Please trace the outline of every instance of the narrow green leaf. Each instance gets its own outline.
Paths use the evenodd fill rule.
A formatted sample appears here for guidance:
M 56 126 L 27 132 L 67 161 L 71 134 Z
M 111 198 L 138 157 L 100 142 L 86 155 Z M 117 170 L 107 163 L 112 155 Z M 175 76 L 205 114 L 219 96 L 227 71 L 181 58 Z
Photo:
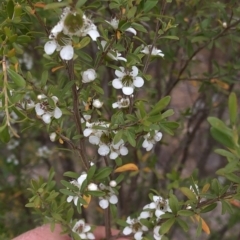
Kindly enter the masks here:
M 185 187 L 181 187 L 180 190 L 188 199 L 192 200 L 196 200 L 196 196 L 189 188 Z
M 9 68 L 8 67 L 7 71 L 9 75 L 16 85 L 20 87 L 25 87 L 26 85 L 26 83 L 23 77 L 11 69 Z
M 190 210 L 179 210 L 178 213 L 178 215 L 183 216 L 190 216 L 194 215 L 194 212 Z
M 162 223 L 160 230 L 160 234 L 162 235 L 168 232 L 174 223 L 175 222 L 175 218 L 171 218 L 172 219 L 168 219 L 166 222 Z
M 123 135 L 123 131 L 121 130 L 119 130 L 115 135 L 113 139 L 113 143 L 116 144 L 121 140 Z
M 230 120 L 232 125 L 235 125 L 237 120 L 237 111 L 238 113 L 237 109 L 238 109 L 237 103 L 237 99 L 236 94 L 232 92 L 229 97 L 228 102 L 228 106 L 229 110 Z
M 174 214 L 178 214 L 177 213 L 179 209 L 179 205 L 178 200 L 175 195 L 171 194 L 170 193 L 169 204 L 169 205 L 171 209 Z
M 93 179 L 96 180 L 101 180 L 106 178 L 111 174 L 112 170 L 113 169 L 109 167 L 105 167 L 100 169 L 99 169 L 95 175 Z
M 136 146 L 136 142 L 135 137 L 136 139 L 135 133 L 133 131 L 127 130 L 128 131 L 124 131 L 125 136 L 126 136 L 129 143 L 134 147 Z
M 167 96 L 158 101 L 150 112 L 149 115 L 154 115 L 158 114 L 165 108 L 167 107 L 170 102 L 171 98 L 170 96 Z
M 184 231 L 186 232 L 190 229 L 189 228 L 186 222 L 182 220 L 179 218 L 177 218 L 177 222 Z
M 67 172 L 66 172 L 62 175 L 68 177 L 75 179 L 77 179 L 79 176 L 79 174 L 74 172 L 69 171 Z
M 209 212 L 216 208 L 217 204 L 218 203 L 214 203 L 210 205 L 208 205 L 208 206 L 203 208 L 202 210 L 201 208 L 201 213 L 204 213 Z
M 7 125 L 5 125 L 1 127 L 0 136 L 0 140 L 4 143 L 8 143 L 10 141 L 10 137 L 9 130 Z

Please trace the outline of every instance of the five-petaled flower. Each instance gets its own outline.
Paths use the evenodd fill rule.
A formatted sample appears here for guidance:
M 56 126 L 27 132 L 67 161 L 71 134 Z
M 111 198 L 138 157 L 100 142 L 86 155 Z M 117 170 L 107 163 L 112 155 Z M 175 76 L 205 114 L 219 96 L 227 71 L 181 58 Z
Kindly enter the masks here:
M 150 54 L 150 50 L 151 51 L 151 55 L 153 56 L 157 56 L 164 57 L 164 55 L 161 50 L 156 48 L 157 47 L 150 45 L 146 45 L 148 46 L 145 46 L 143 50 L 141 52 L 147 55 Z
M 142 147 L 146 149 L 146 151 L 150 151 L 156 143 L 157 142 L 159 142 L 162 138 L 162 133 L 157 131 L 156 129 L 153 135 L 149 133 L 148 133 L 142 137 L 144 137 L 144 140 L 142 144 Z
M 78 234 L 81 240 L 82 239 L 95 239 L 95 237 L 91 231 L 91 226 L 87 224 L 86 224 L 84 220 L 81 220 L 77 221 L 72 229 L 72 231 Z
M 144 237 L 142 237 L 143 232 L 148 231 L 148 228 L 141 223 L 139 219 L 131 219 L 129 216 L 126 221 L 128 224 L 128 226 L 127 226 L 123 229 L 123 233 L 124 235 L 128 235 L 132 233 L 134 234 L 134 239 L 139 240 L 140 240 Z
M 136 66 L 132 66 L 132 71 L 129 71 L 123 67 L 120 67 L 120 70 L 115 70 L 115 75 L 119 78 L 115 78 L 112 82 L 113 87 L 117 89 L 122 89 L 123 93 L 126 95 L 131 95 L 133 92 L 135 87 L 139 88 L 143 86 L 144 82 L 143 78 L 139 76 L 138 75 L 138 69 Z
M 99 204 L 102 209 L 104 209 L 108 208 L 109 204 L 109 203 L 114 204 L 116 204 L 118 202 L 118 198 L 115 192 L 111 186 L 107 186 L 101 183 L 99 186 L 99 189 L 105 193 L 105 196 L 99 197 Z

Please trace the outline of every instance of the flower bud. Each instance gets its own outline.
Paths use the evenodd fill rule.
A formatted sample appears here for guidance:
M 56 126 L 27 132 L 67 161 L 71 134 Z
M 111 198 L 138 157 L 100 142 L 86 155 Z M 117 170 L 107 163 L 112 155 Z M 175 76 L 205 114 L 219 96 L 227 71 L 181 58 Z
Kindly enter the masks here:
M 101 108 L 103 104 L 104 103 L 99 100 L 100 99 L 95 99 L 94 101 L 93 99 L 93 106 L 96 108 Z
M 109 185 L 112 187 L 116 187 L 117 186 L 117 182 L 115 180 L 111 180 L 113 181 L 110 181 Z

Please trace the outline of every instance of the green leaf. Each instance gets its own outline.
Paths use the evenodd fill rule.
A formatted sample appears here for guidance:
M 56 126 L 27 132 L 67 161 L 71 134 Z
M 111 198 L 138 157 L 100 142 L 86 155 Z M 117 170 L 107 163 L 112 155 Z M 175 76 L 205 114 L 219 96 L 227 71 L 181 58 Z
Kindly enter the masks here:
M 226 214 L 224 213 L 229 212 L 231 214 L 233 214 L 233 209 L 231 205 L 228 201 L 222 200 L 221 199 L 222 207 L 222 214 Z
M 127 18 L 129 19 L 133 18 L 136 13 L 137 8 L 138 7 L 134 6 L 132 8 L 131 7 L 127 13 Z
M 9 19 L 12 19 L 14 10 L 14 4 L 12 0 L 10 0 L 7 2 L 7 6 L 6 6 Z
M 124 135 L 126 136 L 129 143 L 134 147 L 136 146 L 136 140 L 135 139 L 136 137 L 134 132 L 129 130 L 125 130 L 127 131 L 124 131 Z
M 214 203 L 212 204 L 207 206 L 202 209 L 201 208 L 201 213 L 204 213 L 209 212 L 216 208 L 217 204 L 218 203 Z
M 123 130 L 119 130 L 115 135 L 113 139 L 113 143 L 116 144 L 122 139 L 123 134 Z
M 77 48 L 80 49 L 85 47 L 90 43 L 91 39 L 87 36 L 88 37 L 84 37 L 79 43 L 78 45 L 77 43 Z
M 59 191 L 63 194 L 69 196 L 75 196 L 76 194 L 71 191 L 67 189 L 60 189 Z
M 192 200 L 196 200 L 197 199 L 196 196 L 189 188 L 185 187 L 181 187 L 180 190 L 188 199 Z
M 145 2 L 144 5 L 143 10 L 145 13 L 149 11 L 157 5 L 158 1 L 159 0 L 149 0 Z
M 69 171 L 67 172 L 66 172 L 62 175 L 68 177 L 75 179 L 77 179 L 79 176 L 79 174 L 74 172 Z
M 179 205 L 178 200 L 175 195 L 171 194 L 170 193 L 169 204 L 169 205 L 171 209 L 174 214 L 178 214 L 177 213 L 179 209 Z
M 227 173 L 229 174 L 225 174 L 225 177 L 229 180 L 235 183 L 239 183 L 240 185 L 240 177 L 237 175 L 233 173 Z
M 222 144 L 226 147 L 233 149 L 234 149 L 234 145 L 233 140 L 230 136 L 225 133 L 217 129 L 212 127 L 210 130 L 212 137 L 217 141 Z
M 169 35 L 165 36 L 158 37 L 164 39 L 162 38 L 166 39 L 177 40 L 179 40 L 179 37 L 175 36 L 172 36 Z
M 171 98 L 170 96 L 167 96 L 163 98 L 159 101 L 158 101 L 150 112 L 149 115 L 154 115 L 158 114 L 165 108 L 167 107 L 170 102 Z
M 95 173 L 97 168 L 95 164 L 91 166 L 87 172 L 87 179 L 89 183 L 92 179 Z
M 109 167 L 105 167 L 100 169 L 99 169 L 95 175 L 93 179 L 96 180 L 101 180 L 106 178 L 111 174 L 112 170 L 113 169 Z
M 173 115 L 174 113 L 175 112 L 171 109 L 169 109 L 161 114 L 161 118 L 164 119 Z
M 186 232 L 190 229 L 189 228 L 186 222 L 182 220 L 179 218 L 177 218 L 177 222 L 184 231 Z
M 233 159 L 233 160 L 238 158 L 232 153 L 226 150 L 222 149 L 216 149 L 214 152 L 229 159 Z
M 228 106 L 229 110 L 230 120 L 232 125 L 235 125 L 237 120 L 237 111 L 238 113 L 237 108 L 238 108 L 237 103 L 237 99 L 236 94 L 232 92 L 229 97 L 228 102 Z
M 41 78 L 41 86 L 44 87 L 45 87 L 46 84 L 48 79 L 48 71 L 46 70 L 44 71 L 43 72 Z
M 148 32 L 144 26 L 140 24 L 136 23 L 132 23 L 132 25 L 131 26 L 138 31 L 141 32 L 147 33 Z
M 0 128 L 0 140 L 4 143 L 8 143 L 10 140 L 10 136 L 8 127 L 6 124 L 4 125 Z
M 87 1 L 88 0 L 78 0 L 76 6 L 79 8 L 83 6 Z
M 11 69 L 9 68 L 8 67 L 7 71 L 9 75 L 16 85 L 20 87 L 25 87 L 26 85 L 26 83 L 23 77 Z
M 60 8 L 67 6 L 68 6 L 68 2 L 58 2 L 56 3 L 51 3 L 47 4 L 44 8 L 46 10 Z
M 178 215 L 183 216 L 190 216 L 194 215 L 194 212 L 190 210 L 179 210 L 178 213 Z
M 162 223 L 160 230 L 160 234 L 162 235 L 168 232 L 174 223 L 175 222 L 175 218 L 171 218 L 172 219 L 168 219 L 166 222 Z

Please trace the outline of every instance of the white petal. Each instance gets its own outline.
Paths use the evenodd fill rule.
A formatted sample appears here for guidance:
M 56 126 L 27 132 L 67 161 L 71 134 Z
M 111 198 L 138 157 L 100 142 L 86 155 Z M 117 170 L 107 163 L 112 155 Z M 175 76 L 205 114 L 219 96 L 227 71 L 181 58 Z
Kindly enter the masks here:
M 46 112 L 41 108 L 41 104 L 39 103 L 37 103 L 35 107 L 35 111 L 38 116 L 40 116 L 44 114 Z
M 145 139 L 142 144 L 142 145 L 143 148 L 147 148 L 149 144 L 149 141 L 146 139 Z
M 74 198 L 74 203 L 76 207 L 78 202 L 78 197 L 76 195 Z
M 116 102 L 112 104 L 112 106 L 114 109 L 119 107 L 119 106 L 118 102 Z
M 91 229 L 92 228 L 88 225 L 85 225 L 83 229 L 83 232 L 89 232 Z
M 154 202 L 161 201 L 164 199 L 160 196 L 158 196 L 154 195 L 153 198 L 153 199 Z
M 115 180 L 111 180 L 109 184 L 112 188 L 113 186 L 113 188 L 117 186 L 117 182 Z
M 112 204 L 116 204 L 118 201 L 118 199 L 116 195 L 112 195 L 109 199 L 109 202 Z
M 117 158 L 119 155 L 117 152 L 111 152 L 110 157 L 109 155 L 110 159 L 114 159 L 113 160 Z
M 116 58 L 118 60 L 127 62 L 127 59 L 123 57 L 119 56 Z
M 91 239 L 89 240 L 94 239 L 95 239 L 95 235 L 94 237 L 93 233 L 89 232 L 88 234 L 87 232 L 87 239 Z
M 87 239 L 87 235 L 84 233 L 79 233 L 80 240 L 81 239 Z
M 122 81 L 121 81 L 118 79 L 114 79 L 112 82 L 112 86 L 116 89 L 121 89 L 123 86 Z
M 57 107 L 54 109 L 54 113 L 53 114 L 54 118 L 58 119 L 62 116 L 62 112 L 60 108 Z
M 92 135 L 89 137 L 89 142 L 94 145 L 98 145 L 100 141 L 100 138 L 98 136 Z
M 104 50 L 107 43 L 106 41 L 102 40 L 101 43 L 101 45 L 103 49 Z
M 120 148 L 120 154 L 124 156 L 128 154 L 128 149 L 124 146 Z
M 146 151 L 148 151 L 152 150 L 153 146 L 153 143 L 149 142 L 148 147 L 147 145 Z
M 88 137 L 93 131 L 94 130 L 88 128 L 83 131 L 83 135 L 86 137 Z
M 122 71 L 116 70 L 115 71 L 115 75 L 120 78 L 124 77 L 126 74 L 125 75 L 125 71 L 124 67 L 120 67 L 120 70 Z
M 96 40 L 100 35 L 98 31 L 96 30 L 91 30 L 86 33 L 91 37 L 93 41 L 97 41 Z
M 155 215 L 158 219 L 162 214 L 163 216 L 164 212 L 158 209 L 155 211 Z
M 139 219 L 140 218 L 141 220 L 141 218 L 145 219 L 150 217 L 150 212 L 146 211 L 145 212 L 141 212 Z
M 42 115 L 42 120 L 47 124 L 49 124 L 51 121 L 51 117 L 53 116 L 48 113 L 44 113 L 46 114 Z
M 157 132 L 154 137 L 155 142 L 156 141 L 160 141 L 161 140 L 163 135 L 162 134 L 161 132 Z
M 135 36 L 137 33 L 135 29 L 130 27 L 131 28 L 129 28 L 124 31 L 127 31 L 133 33 Z
M 126 226 L 123 230 L 123 234 L 125 235 L 128 235 L 132 233 L 132 228 L 131 228 L 127 226 L 127 228 Z
M 72 46 L 68 45 L 66 46 L 64 46 L 60 52 L 60 55 L 63 60 L 67 60 L 67 61 L 72 59 L 74 55 L 74 51 Z
M 90 183 L 88 186 L 88 190 L 91 191 L 97 191 L 98 190 L 98 186 L 94 183 Z
M 131 76 L 136 77 L 138 74 L 138 68 L 136 66 L 132 66 L 132 72 L 130 74 Z
M 136 232 L 134 235 L 134 238 L 137 240 L 141 240 L 142 238 L 142 234 L 144 233 L 140 232 Z
M 98 151 L 99 155 L 104 156 L 108 155 L 108 154 L 110 150 L 108 146 L 107 145 L 103 145 L 99 147 Z
M 106 209 L 109 205 L 109 202 L 105 199 L 101 199 L 99 202 L 99 204 L 102 209 Z
M 140 88 L 138 87 L 142 87 L 144 84 L 144 80 L 140 77 L 136 77 L 133 81 L 134 86 Z
M 85 180 L 86 180 L 87 176 L 87 175 L 88 174 L 85 173 L 81 174 L 79 178 L 78 177 L 77 182 L 79 183 L 80 187 Z
M 51 97 L 55 104 L 58 102 L 58 97 L 54 96 Z
M 67 202 L 71 202 L 73 200 L 73 196 L 68 196 L 67 201 Z
M 57 25 L 55 25 L 51 31 L 52 34 L 56 35 L 56 33 L 58 33 L 62 31 L 63 29 L 63 22 L 61 21 L 59 21 Z
M 56 42 L 54 41 L 50 41 L 46 42 L 44 46 L 44 50 L 47 55 L 50 55 L 56 50 L 57 46 Z
M 157 205 L 156 207 L 156 203 L 153 202 L 148 205 L 150 209 L 156 209 Z
M 97 75 L 96 74 L 95 70 L 93 69 L 89 69 L 85 71 L 82 73 L 82 81 L 83 83 L 87 83 L 95 80 Z
M 50 139 L 53 143 L 56 139 L 57 134 L 54 132 L 52 132 L 49 137 L 50 137 Z
M 125 87 L 125 85 L 122 89 L 123 93 L 126 95 L 131 95 L 133 92 L 133 87 Z
M 93 106 L 96 108 L 101 108 L 103 106 L 103 102 L 102 102 L 98 99 L 94 99 L 93 102 Z

